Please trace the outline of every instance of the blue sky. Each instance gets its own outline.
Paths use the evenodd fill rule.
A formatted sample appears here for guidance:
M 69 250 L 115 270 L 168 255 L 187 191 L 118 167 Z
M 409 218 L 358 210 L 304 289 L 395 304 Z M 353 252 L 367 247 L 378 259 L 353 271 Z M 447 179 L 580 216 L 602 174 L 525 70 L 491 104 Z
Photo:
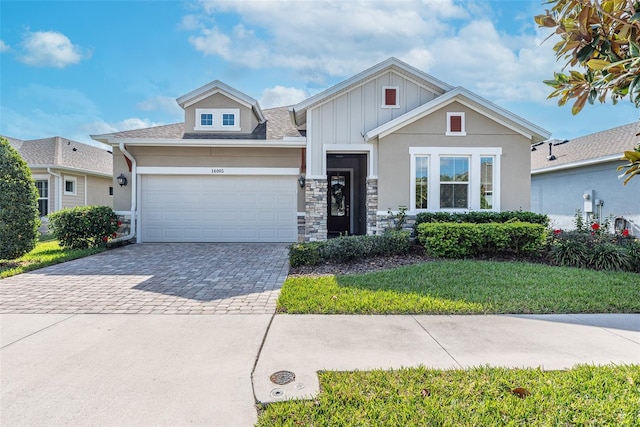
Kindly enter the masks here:
M 541 81 L 560 68 L 552 53 L 553 40 L 542 43 L 549 32 L 535 28 L 532 16 L 545 11 L 541 0 L 485 1 L 428 0 L 422 1 L 107 1 L 0 1 L 0 134 L 22 139 L 43 138 L 56 135 L 84 142 L 91 141 L 89 135 L 177 122 L 184 119 L 174 99 L 216 78 L 257 99 L 263 108 L 294 104 L 393 55 L 451 85 L 464 87 L 546 129 L 556 138 L 568 139 L 636 121 L 640 116 L 631 102 L 588 106 L 577 116 L 571 115 L 569 106 L 558 108 L 556 100 L 545 100 L 550 90 Z

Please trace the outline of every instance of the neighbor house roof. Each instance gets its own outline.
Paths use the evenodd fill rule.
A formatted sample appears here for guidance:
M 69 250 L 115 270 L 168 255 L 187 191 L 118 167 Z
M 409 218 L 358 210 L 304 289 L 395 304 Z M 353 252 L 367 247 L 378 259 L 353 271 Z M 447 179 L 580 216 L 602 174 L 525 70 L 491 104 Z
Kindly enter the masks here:
M 457 87 L 442 95 L 376 128 L 371 130 L 364 135 L 365 141 L 386 136 L 407 125 L 426 116 L 439 109 L 453 102 L 458 102 L 485 116 L 489 117 L 507 127 L 524 136 L 534 143 L 550 137 L 549 132 L 502 108 L 479 96 L 461 87 Z
M 30 168 L 61 168 L 91 174 L 112 177 L 112 155 L 109 151 L 79 142 L 56 136 L 44 139 L 30 140 L 20 140 L 13 138 L 7 138 L 10 143 L 27 163 Z
M 185 134 L 185 127 L 184 122 L 178 123 L 133 130 L 118 132 L 110 134 L 98 135 L 92 135 L 91 137 L 96 140 L 105 143 L 112 143 L 121 140 L 126 143 L 130 140 L 193 140 L 193 134 Z M 299 138 L 304 137 L 304 131 L 299 131 L 292 123 L 289 112 L 289 107 L 280 107 L 262 110 L 266 121 L 266 140 L 271 141 L 285 140 L 289 138 Z M 200 140 L 209 136 L 213 139 L 226 139 L 229 135 L 205 135 Z M 243 134 L 244 139 L 250 139 L 249 135 Z M 265 138 L 264 132 L 262 138 Z
M 319 104 L 352 88 L 363 84 L 379 75 L 392 70 L 402 75 L 407 76 L 418 81 L 430 90 L 437 95 L 441 94 L 454 88 L 444 82 L 393 57 L 392 57 L 342 82 L 299 103 L 289 108 L 298 126 L 306 123 L 306 110 L 315 105 Z
M 624 152 L 632 149 L 640 142 L 640 138 L 636 135 L 640 130 L 640 121 L 598 132 L 569 140 L 552 140 L 533 145 L 531 155 L 531 166 L 532 174 L 548 172 L 555 170 L 572 168 L 609 161 L 614 161 L 620 159 Z M 553 160 L 549 160 L 549 143 L 553 144 L 552 149 Z

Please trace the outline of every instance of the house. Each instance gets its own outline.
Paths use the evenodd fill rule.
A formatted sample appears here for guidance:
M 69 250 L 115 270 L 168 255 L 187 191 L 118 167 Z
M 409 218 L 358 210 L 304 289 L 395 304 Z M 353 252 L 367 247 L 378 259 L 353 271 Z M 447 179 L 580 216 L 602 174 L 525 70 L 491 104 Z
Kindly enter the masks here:
M 632 149 L 640 142 L 640 138 L 636 135 L 640 130 L 640 123 L 636 122 L 569 140 L 552 140 L 534 144 L 531 149 L 531 178 L 532 182 L 531 201 L 532 210 L 549 216 L 554 227 L 565 229 L 573 229 L 576 211 L 580 210 L 585 221 L 613 219 L 618 229 L 629 229 L 634 235 L 640 235 L 640 178 L 633 178 L 625 186 L 616 167 L 627 163 L 620 160 L 624 152 Z
M 10 144 L 28 164 L 39 193 L 38 205 L 41 217 L 45 217 L 49 214 L 64 208 L 89 205 L 99 205 L 112 206 L 113 192 L 113 177 L 112 173 L 113 161 L 112 155 L 109 151 L 75 141 L 56 136 L 49 138 L 33 140 L 22 140 L 6 137 Z
M 407 206 L 409 219 L 422 211 L 446 211 L 530 209 L 530 145 L 550 137 L 548 132 L 463 88 L 451 86 L 395 58 L 391 58 L 293 106 L 263 110 L 255 99 L 217 80 L 179 97 L 176 102 L 184 109 L 184 122 L 144 129 L 92 136 L 95 140 L 114 146 L 114 174 L 126 176 L 129 185 L 115 188 L 114 210 L 138 219 L 132 231 L 138 242 L 285 242 L 322 240 L 338 234 L 379 234 L 389 225 L 388 210 Z

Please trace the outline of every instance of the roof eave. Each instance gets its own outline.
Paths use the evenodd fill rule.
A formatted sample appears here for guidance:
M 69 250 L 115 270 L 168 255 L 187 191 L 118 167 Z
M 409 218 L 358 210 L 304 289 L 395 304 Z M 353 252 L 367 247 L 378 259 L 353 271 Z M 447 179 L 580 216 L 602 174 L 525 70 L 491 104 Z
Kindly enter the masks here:
M 262 140 L 249 139 L 245 140 L 223 139 L 167 139 L 145 138 L 115 138 L 109 139 L 109 145 L 116 146 L 123 143 L 129 146 L 164 146 L 187 147 L 209 147 L 232 148 L 302 148 L 306 147 L 306 137 L 302 137 L 294 139 Z
M 580 167 L 593 165 L 601 163 L 609 162 L 618 161 L 622 159 L 623 153 L 617 154 L 598 157 L 596 158 L 578 161 L 542 168 L 535 169 L 531 170 L 531 175 L 536 175 L 551 172 L 568 169 L 578 168 Z
M 52 164 L 28 164 L 29 169 L 53 169 L 72 172 L 101 177 L 109 178 L 113 178 L 113 173 L 109 174 L 109 173 L 102 172 L 89 170 L 83 168 L 79 168 L 67 166 Z

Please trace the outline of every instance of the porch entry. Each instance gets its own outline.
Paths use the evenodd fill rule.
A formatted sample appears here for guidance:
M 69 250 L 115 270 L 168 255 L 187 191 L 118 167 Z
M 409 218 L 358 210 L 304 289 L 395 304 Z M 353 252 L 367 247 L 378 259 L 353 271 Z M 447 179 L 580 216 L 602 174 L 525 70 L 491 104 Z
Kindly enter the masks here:
M 328 237 L 336 237 L 342 235 L 366 234 L 366 154 L 327 154 L 327 181 L 328 185 L 327 206 L 327 225 Z

